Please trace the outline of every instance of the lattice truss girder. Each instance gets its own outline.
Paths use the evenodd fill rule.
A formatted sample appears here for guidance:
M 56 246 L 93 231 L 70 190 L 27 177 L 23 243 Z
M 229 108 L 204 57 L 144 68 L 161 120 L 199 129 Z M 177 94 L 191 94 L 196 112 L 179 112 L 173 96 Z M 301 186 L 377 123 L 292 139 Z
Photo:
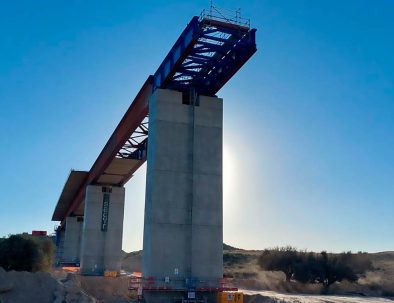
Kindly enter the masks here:
M 140 124 L 135 130 L 119 151 L 116 156 L 118 158 L 134 159 L 138 160 L 142 160 L 146 159 L 147 147 L 148 132 L 149 126 L 149 118 L 147 115 Z
M 177 69 L 170 82 L 168 88 L 179 90 L 185 90 L 190 87 L 199 88 L 200 93 L 205 93 L 204 88 L 215 86 L 215 82 L 220 82 L 226 73 L 235 65 L 251 52 L 255 52 L 254 32 L 244 28 L 236 28 L 232 29 L 211 24 L 208 20 L 206 23 L 203 19 L 199 24 L 199 34 L 196 42 L 188 55 Z

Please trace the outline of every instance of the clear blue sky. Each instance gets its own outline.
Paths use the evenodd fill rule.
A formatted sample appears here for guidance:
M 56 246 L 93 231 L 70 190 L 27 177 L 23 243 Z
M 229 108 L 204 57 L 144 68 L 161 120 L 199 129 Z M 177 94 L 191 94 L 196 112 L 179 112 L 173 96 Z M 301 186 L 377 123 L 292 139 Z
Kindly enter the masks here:
M 351 250 L 377 251 L 394 249 L 394 32 L 394 1 L 228 1 L 220 0 L 216 4 L 230 8 L 242 8 L 243 15 L 251 18 L 252 26 L 257 28 L 258 52 L 218 94 L 225 101 L 224 126 L 224 238 L 227 243 L 239 247 L 256 249 L 289 244 L 302 248 L 334 251 Z M 147 76 L 154 72 L 190 18 L 209 6 L 209 1 L 10 1 L 1 3 L 0 18 L 0 235 L 40 229 L 53 230 L 52 213 L 70 169 L 88 170 Z M 124 239 L 124 249 L 128 251 L 142 248 L 145 166 L 127 185 Z

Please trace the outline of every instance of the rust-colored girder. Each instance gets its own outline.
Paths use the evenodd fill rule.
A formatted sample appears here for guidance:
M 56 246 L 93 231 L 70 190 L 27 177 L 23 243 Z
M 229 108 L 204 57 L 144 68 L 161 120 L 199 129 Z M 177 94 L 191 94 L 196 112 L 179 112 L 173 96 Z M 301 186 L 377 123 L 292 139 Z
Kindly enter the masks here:
M 69 207 L 61 223 L 63 227 L 66 218 L 75 211 L 83 201 L 85 196 L 86 187 L 90 184 L 96 183 L 98 179 L 104 172 L 119 151 L 132 134 L 139 126 L 143 120 L 148 114 L 148 99 L 152 92 L 152 76 L 149 76 L 114 131 L 101 152 L 92 166 L 87 177 L 78 190 Z M 126 183 L 133 173 L 142 165 L 143 161 L 138 165 L 132 173 L 124 177 L 127 178 L 121 182 Z

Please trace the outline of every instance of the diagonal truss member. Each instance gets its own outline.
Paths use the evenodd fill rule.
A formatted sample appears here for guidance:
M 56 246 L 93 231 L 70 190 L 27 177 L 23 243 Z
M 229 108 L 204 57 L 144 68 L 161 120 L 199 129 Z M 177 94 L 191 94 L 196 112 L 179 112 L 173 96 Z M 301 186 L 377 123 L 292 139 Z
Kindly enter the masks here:
M 149 124 L 149 118 L 147 115 L 140 124 L 134 131 L 130 137 L 120 149 L 116 155 L 116 158 L 129 159 L 142 160 L 146 159 L 147 155 L 147 144 Z

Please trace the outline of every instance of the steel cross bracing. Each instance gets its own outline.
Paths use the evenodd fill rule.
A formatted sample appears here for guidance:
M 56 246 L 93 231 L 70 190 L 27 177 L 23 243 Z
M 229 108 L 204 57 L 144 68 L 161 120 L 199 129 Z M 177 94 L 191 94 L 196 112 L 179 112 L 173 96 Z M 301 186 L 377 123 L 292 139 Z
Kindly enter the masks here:
M 147 147 L 148 131 L 149 119 L 147 115 L 140 124 L 134 131 L 130 137 L 121 148 L 118 152 L 116 156 L 118 158 L 141 160 L 146 159 L 147 155 Z
M 200 17 L 194 16 L 154 75 L 152 91 L 158 88 L 172 89 L 189 93 L 192 88 L 196 94 L 214 95 L 256 51 L 255 36 L 255 29 L 250 29 L 250 22 L 242 19 L 238 16 L 234 19 L 230 19 L 223 16 L 214 16 L 212 12 L 207 14 L 203 12 Z M 115 157 L 141 160 L 147 158 L 148 117 L 146 116 L 137 129 L 133 133 L 118 152 Z
M 214 95 L 240 68 L 256 51 L 255 36 L 256 29 L 250 29 L 248 23 L 242 25 L 211 18 L 210 16 L 202 15 L 200 18 L 196 16 L 192 19 L 154 75 L 153 86 L 153 91 L 157 88 L 164 88 L 187 92 L 192 88 L 199 94 L 204 95 Z

